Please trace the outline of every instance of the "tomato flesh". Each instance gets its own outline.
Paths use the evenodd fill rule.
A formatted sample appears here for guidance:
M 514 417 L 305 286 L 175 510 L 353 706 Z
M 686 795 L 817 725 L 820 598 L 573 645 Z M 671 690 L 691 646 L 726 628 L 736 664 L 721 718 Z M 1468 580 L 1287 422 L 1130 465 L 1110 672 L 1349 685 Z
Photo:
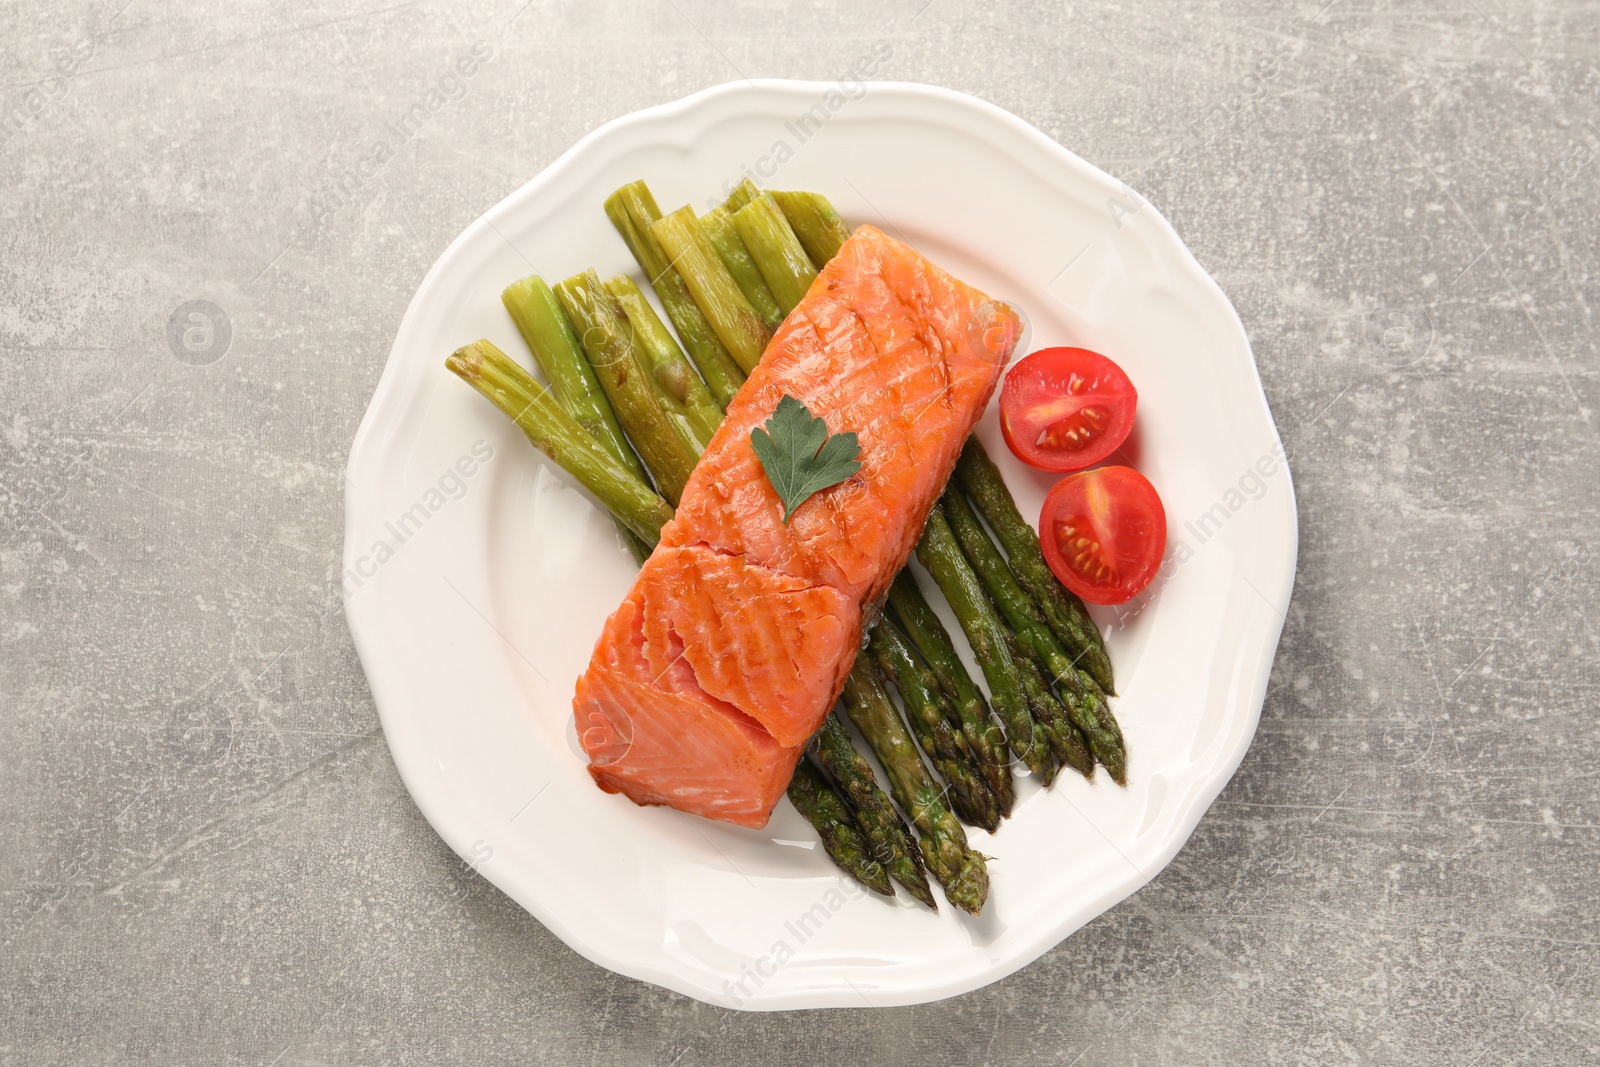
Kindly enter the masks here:
M 1041 546 L 1050 569 L 1066 587 L 1089 603 L 1123 604 L 1145 589 L 1158 570 L 1165 551 L 1167 535 L 1166 513 L 1156 490 L 1144 476 L 1130 467 L 1112 466 L 1075 474 L 1059 481 L 1048 494 L 1040 517 Z
M 1041 469 L 1062 471 L 1079 470 L 1103 461 L 1125 441 L 1132 427 L 1138 394 L 1123 370 L 1109 358 L 1085 348 L 1058 347 L 1038 350 L 1017 363 L 1008 373 L 1001 391 L 1000 422 L 1009 448 L 1024 462 Z

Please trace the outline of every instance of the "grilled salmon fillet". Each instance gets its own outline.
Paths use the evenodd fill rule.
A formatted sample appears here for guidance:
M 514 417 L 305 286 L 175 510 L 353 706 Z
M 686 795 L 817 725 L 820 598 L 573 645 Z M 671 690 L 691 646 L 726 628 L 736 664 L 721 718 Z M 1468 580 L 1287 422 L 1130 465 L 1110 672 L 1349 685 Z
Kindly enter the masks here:
M 609 619 L 575 693 L 574 714 L 591 773 L 600 787 L 635 800 L 752 827 L 764 826 L 807 742 L 836 701 L 861 643 L 863 623 L 909 555 L 1014 347 L 1019 329 L 1015 314 L 871 226 L 861 226 L 841 248 L 775 334 L 690 478 L 676 513 L 625 601 Z M 834 432 L 857 433 L 862 467 L 853 477 L 802 502 L 785 525 L 782 506 L 750 444 L 751 431 L 763 425 L 786 393 L 801 401 Z

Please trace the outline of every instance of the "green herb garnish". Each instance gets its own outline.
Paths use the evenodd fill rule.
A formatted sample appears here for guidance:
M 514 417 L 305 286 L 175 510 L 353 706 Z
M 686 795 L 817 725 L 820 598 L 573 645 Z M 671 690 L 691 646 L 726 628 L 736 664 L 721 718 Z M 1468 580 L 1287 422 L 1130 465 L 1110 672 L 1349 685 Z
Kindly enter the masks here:
M 853 431 L 830 435 L 823 419 L 814 416 L 802 402 L 786 394 L 780 400 L 773 415 L 763 427 L 750 431 L 751 444 L 770 482 L 784 504 L 783 524 L 787 525 L 798 506 L 815 493 L 847 480 L 860 469 L 858 437 Z

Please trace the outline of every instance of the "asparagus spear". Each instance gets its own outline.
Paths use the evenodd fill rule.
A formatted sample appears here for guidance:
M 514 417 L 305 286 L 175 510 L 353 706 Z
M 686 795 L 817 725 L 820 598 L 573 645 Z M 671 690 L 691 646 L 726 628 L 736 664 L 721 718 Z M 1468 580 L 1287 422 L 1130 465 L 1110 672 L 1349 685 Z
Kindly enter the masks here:
M 1119 727 L 1095 684 L 1073 664 L 1018 582 L 959 489 L 952 487 L 946 491 L 941 506 L 958 543 L 1000 612 L 1016 636 L 1020 647 L 1049 672 L 1061 689 L 1068 716 L 1087 741 L 1092 752 L 1119 784 L 1125 784 L 1125 752 Z
M 702 314 L 685 283 L 649 228 L 660 216 L 660 212 L 645 182 L 636 181 L 613 192 L 605 203 L 606 213 L 625 241 L 662 303 L 680 339 L 718 404 L 725 408 L 743 383 L 745 377 Z
M 1112 669 L 1102 636 L 1081 600 L 1059 583 L 1043 557 L 1037 534 L 1021 515 L 999 471 L 976 436 L 967 441 L 955 471 L 955 479 L 970 496 L 1004 548 L 1017 581 L 1030 593 L 1053 633 L 1104 693 L 1115 693 Z
M 686 284 L 696 303 L 722 343 L 743 372 L 748 375 L 759 362 L 771 332 L 746 298 L 699 226 L 691 208 L 685 206 L 657 220 L 649 227 Z
M 509 285 L 501 294 L 502 302 L 531 351 L 559 404 L 609 451 L 643 479 L 646 472 L 627 442 L 595 374 L 584 358 L 572 328 L 549 286 L 537 275 L 531 275 Z
M 663 494 L 675 506 L 698 456 L 692 442 L 692 431 L 681 421 L 674 422 L 661 407 L 630 340 L 628 328 L 617 307 L 592 269 L 561 282 L 554 288 L 582 342 L 583 348 L 622 424 Z
M 446 361 L 446 367 L 466 381 L 513 419 L 539 449 L 576 479 L 648 546 L 653 547 L 659 540 L 659 528 L 672 518 L 673 508 L 595 440 L 559 406 L 552 394 L 525 370 L 485 339 L 456 350 Z
M 595 374 L 584 358 L 569 323 L 549 286 L 538 275 L 531 275 L 507 287 L 501 294 L 502 301 L 542 371 L 557 402 L 599 443 L 643 481 L 647 478 L 646 472 L 624 436 Z M 613 519 L 635 559 L 642 563 L 651 550 L 619 519 Z
M 883 895 L 892 896 L 894 892 L 885 868 L 871 855 L 864 838 L 844 802 L 818 770 L 802 757 L 796 768 L 787 794 L 796 808 L 818 832 L 826 852 L 840 868 L 865 887 Z
M 952 725 L 960 729 L 998 803 L 1002 817 L 1010 814 L 1015 797 L 1003 733 L 991 717 L 988 703 L 968 673 L 943 625 L 923 595 L 909 569 L 904 569 L 897 575 L 890 587 L 889 602 L 898 620 L 937 678 L 956 716 Z
M 1004 627 L 977 578 L 966 561 L 940 508 L 934 507 L 916 550 L 919 561 L 930 571 L 956 614 L 987 680 L 995 712 L 1004 727 L 1010 749 L 1042 782 L 1053 779 L 1056 763 L 1042 729 L 1038 731 L 1026 703 L 1019 671 L 1007 645 Z
M 889 779 L 893 795 L 920 831 L 920 843 L 927 868 L 944 888 L 950 903 L 972 914 L 980 914 L 988 893 L 988 875 L 983 856 L 967 847 L 965 833 L 945 804 L 940 790 L 927 771 L 907 730 L 871 664 L 859 658 L 845 682 L 844 696 L 847 713 L 872 746 Z
M 952 730 L 944 708 L 945 699 L 934 674 L 916 657 L 907 638 L 890 617 L 882 617 L 873 629 L 868 648 L 884 674 L 894 679 L 903 699 L 913 734 L 945 782 L 950 806 L 959 819 L 993 832 L 1002 820 L 998 802 L 988 788 L 961 733 Z
M 1094 757 L 1083 737 L 1073 725 L 1061 702 L 1052 691 L 1037 665 L 1019 645 L 1014 635 L 1007 632 L 1008 648 L 1018 669 L 1023 691 L 1032 717 L 1044 734 L 1058 760 L 1092 780 L 1095 764 Z
M 755 309 L 767 326 L 774 328 L 782 321 L 783 314 L 773 294 L 733 225 L 730 211 L 720 205 L 700 217 L 699 224 L 751 306 Z
M 820 267 L 828 262 L 852 233 L 826 197 L 819 193 L 773 190 L 770 194 L 777 203 L 812 262 Z
M 731 215 L 761 194 L 761 190 L 749 178 L 745 178 L 731 192 L 721 207 Z
M 784 315 L 788 315 L 803 297 L 818 273 L 775 200 L 769 194 L 761 194 L 734 213 L 733 224 L 777 300 Z
M 1110 708 L 1105 694 L 1085 671 L 1079 669 L 1064 674 L 1057 685 L 1063 702 L 1072 721 L 1084 735 L 1092 751 L 1119 785 L 1126 785 L 1126 747 L 1120 726 Z
M 826 718 L 815 740 L 814 755 L 849 802 L 874 857 L 918 900 L 937 911 L 937 906 L 927 880 L 921 853 L 904 822 L 878 784 L 871 766 L 855 748 L 846 728 L 834 712 Z
M 703 452 L 723 417 L 723 412 L 643 294 L 627 275 L 619 275 L 605 282 L 605 289 L 617 303 L 632 331 L 634 351 L 642 357 L 650 380 L 657 390 L 657 397 L 669 413 L 684 418 L 694 432 L 693 441 L 697 452 Z

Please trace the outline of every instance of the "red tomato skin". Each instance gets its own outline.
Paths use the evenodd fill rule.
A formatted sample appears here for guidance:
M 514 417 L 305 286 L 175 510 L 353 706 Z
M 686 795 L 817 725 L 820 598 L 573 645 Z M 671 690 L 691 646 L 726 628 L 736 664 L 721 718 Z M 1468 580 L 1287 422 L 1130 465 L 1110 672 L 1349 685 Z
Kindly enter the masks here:
M 1057 482 L 1046 497 L 1039 520 L 1041 548 L 1053 573 L 1068 589 L 1089 603 L 1112 605 L 1125 603 L 1146 589 L 1161 565 L 1167 541 L 1167 522 L 1164 507 L 1156 490 L 1142 474 L 1132 468 L 1112 466 L 1074 474 Z M 1116 558 L 1104 561 L 1112 577 L 1097 580 L 1072 565 L 1061 546 L 1058 525 L 1068 520 L 1087 521 L 1089 528 L 1078 533 L 1091 538 L 1097 551 L 1108 542 L 1114 546 Z
M 1054 347 L 1035 351 L 1010 368 L 1001 389 L 1000 416 L 1001 430 L 1009 448 L 1022 462 L 1039 469 L 1058 471 L 1083 470 L 1102 462 L 1121 446 L 1132 429 L 1137 403 L 1137 391 L 1121 367 L 1102 354 L 1084 348 Z M 1082 446 L 1071 442 L 1046 447 L 1039 440 L 1054 427 L 1067 433 L 1082 428 L 1089 436 Z M 1047 409 L 1053 405 L 1064 409 L 1052 416 Z

